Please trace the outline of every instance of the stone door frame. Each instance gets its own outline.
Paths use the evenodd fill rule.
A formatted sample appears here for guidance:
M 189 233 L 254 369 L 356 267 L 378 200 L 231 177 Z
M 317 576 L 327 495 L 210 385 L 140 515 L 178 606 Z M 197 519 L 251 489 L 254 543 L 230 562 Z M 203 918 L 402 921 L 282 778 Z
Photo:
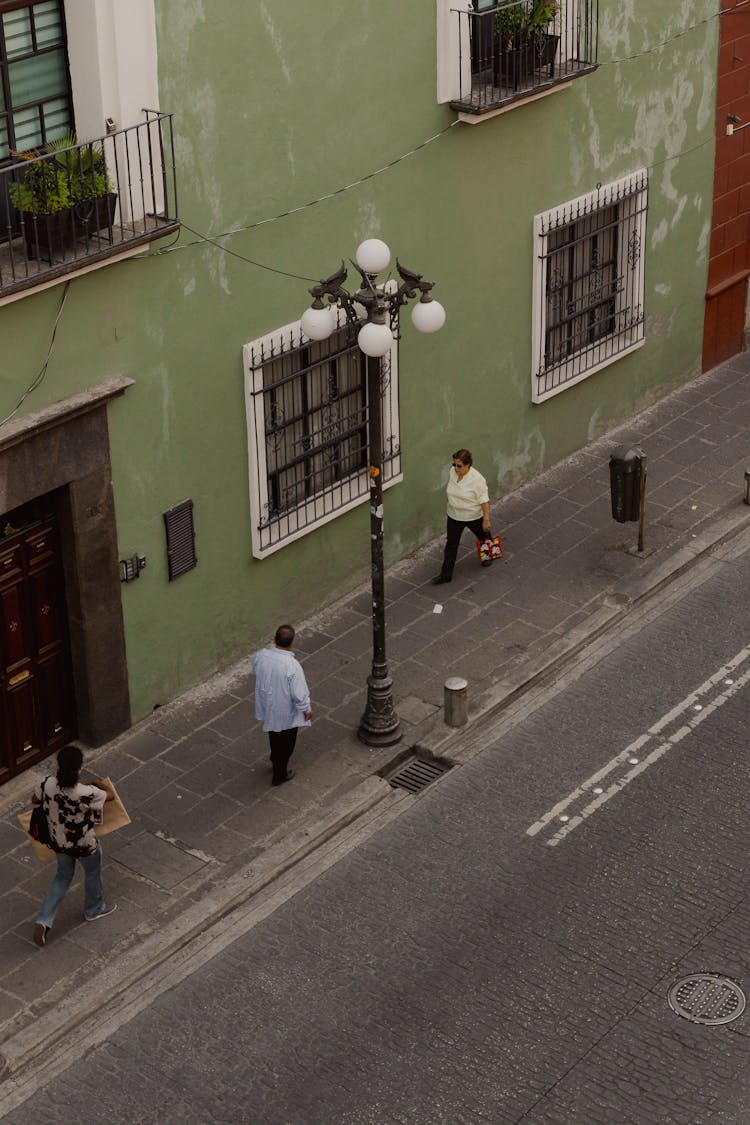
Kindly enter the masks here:
M 13 420 L 0 427 L 0 513 L 10 511 L 44 495 L 52 494 L 59 526 L 79 740 L 90 746 L 99 746 L 130 726 L 130 707 L 118 559 L 117 535 L 112 485 L 107 407 L 110 400 L 124 393 L 135 381 L 125 377 L 115 377 L 52 405 Z

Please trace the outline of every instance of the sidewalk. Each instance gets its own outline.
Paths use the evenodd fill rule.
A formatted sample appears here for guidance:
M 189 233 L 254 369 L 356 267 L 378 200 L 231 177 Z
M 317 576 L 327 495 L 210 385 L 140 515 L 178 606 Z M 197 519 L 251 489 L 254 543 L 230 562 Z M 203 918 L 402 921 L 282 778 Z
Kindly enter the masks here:
M 493 524 L 504 536 L 505 558 L 487 570 L 479 567 L 467 533 L 452 584 L 433 588 L 429 580 L 439 570 L 442 538 L 387 571 L 388 658 L 404 737 L 397 746 L 375 751 L 362 746 L 355 734 L 364 704 L 371 649 L 370 591 L 364 588 L 298 627 L 296 651 L 304 665 L 317 718 L 298 738 L 293 783 L 271 790 L 267 740 L 252 717 L 250 658 L 162 709 L 107 746 L 86 756 L 89 768 L 113 778 L 134 823 L 104 840 L 106 894 L 120 909 L 96 927 L 83 924 L 80 874 L 62 906 L 48 946 L 40 951 L 31 942 L 32 922 L 52 876 L 53 864 L 38 862 L 15 820 L 42 769 L 32 770 L 0 789 L 0 1046 L 3 1078 L 15 1074 L 91 1011 L 92 997 L 111 998 L 362 813 L 394 792 L 377 773 L 414 746 L 452 758 L 472 737 L 470 727 L 456 733 L 442 723 L 443 682 L 452 674 L 468 679 L 471 724 L 518 693 L 543 672 L 570 661 L 583 644 L 624 616 L 635 602 L 677 575 L 718 542 L 750 525 L 750 507 L 743 503 L 745 466 L 750 467 L 750 352 L 691 383 L 493 506 Z M 649 458 L 645 559 L 627 552 L 637 544 L 638 524 L 615 524 L 610 517 L 608 459 L 613 446 L 640 444 Z

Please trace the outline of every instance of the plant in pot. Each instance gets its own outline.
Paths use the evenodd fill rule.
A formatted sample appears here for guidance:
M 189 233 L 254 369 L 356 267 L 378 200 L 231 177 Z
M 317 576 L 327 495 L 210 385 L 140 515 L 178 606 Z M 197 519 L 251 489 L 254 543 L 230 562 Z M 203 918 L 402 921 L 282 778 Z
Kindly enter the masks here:
M 82 237 L 87 239 L 94 231 L 111 230 L 117 199 L 107 169 L 102 145 L 94 143 L 81 145 L 73 134 L 50 142 L 41 150 L 12 154 L 28 164 L 21 181 L 10 186 L 10 200 L 23 219 L 25 239 L 29 256 L 34 257 L 37 253 L 51 262 L 54 254 L 63 252 Z
M 549 32 L 550 25 L 560 11 L 560 0 L 502 0 L 495 15 L 494 30 L 496 44 L 495 57 L 495 84 L 499 85 L 501 81 L 512 84 L 515 89 L 532 81 L 535 72 L 546 66 L 553 68 L 560 36 Z

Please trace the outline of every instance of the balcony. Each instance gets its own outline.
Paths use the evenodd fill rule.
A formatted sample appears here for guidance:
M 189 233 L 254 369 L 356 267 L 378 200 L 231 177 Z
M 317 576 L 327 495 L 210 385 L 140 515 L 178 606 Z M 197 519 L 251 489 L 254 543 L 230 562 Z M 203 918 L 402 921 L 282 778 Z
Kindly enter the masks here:
M 454 23 L 450 32 L 456 69 L 452 82 L 455 94 L 450 100 L 451 107 L 469 120 L 500 112 L 516 103 L 548 92 L 596 69 L 598 41 L 598 0 L 519 0 L 482 11 L 450 10 Z M 550 21 L 541 22 L 538 13 L 545 8 L 551 13 Z
M 64 276 L 95 267 L 132 249 L 179 229 L 171 114 L 145 110 L 146 121 L 82 143 L 54 142 L 38 153 L 17 155 L 18 161 L 0 168 L 0 300 L 13 299 Z

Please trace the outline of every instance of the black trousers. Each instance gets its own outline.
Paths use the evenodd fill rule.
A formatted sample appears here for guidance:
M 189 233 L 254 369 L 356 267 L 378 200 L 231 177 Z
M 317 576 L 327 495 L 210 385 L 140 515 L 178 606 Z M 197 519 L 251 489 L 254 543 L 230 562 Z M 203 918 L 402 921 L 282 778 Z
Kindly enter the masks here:
M 270 754 L 273 770 L 272 782 L 280 782 L 285 780 L 287 776 L 287 766 L 295 747 L 298 729 L 295 727 L 281 731 L 269 731 Z
M 479 542 L 493 535 L 491 530 L 484 531 L 482 527 L 483 517 L 468 521 L 457 521 L 448 515 L 447 520 L 446 542 L 441 570 L 442 577 L 446 580 L 451 580 L 458 551 L 461 536 L 465 528 L 469 528 Z

